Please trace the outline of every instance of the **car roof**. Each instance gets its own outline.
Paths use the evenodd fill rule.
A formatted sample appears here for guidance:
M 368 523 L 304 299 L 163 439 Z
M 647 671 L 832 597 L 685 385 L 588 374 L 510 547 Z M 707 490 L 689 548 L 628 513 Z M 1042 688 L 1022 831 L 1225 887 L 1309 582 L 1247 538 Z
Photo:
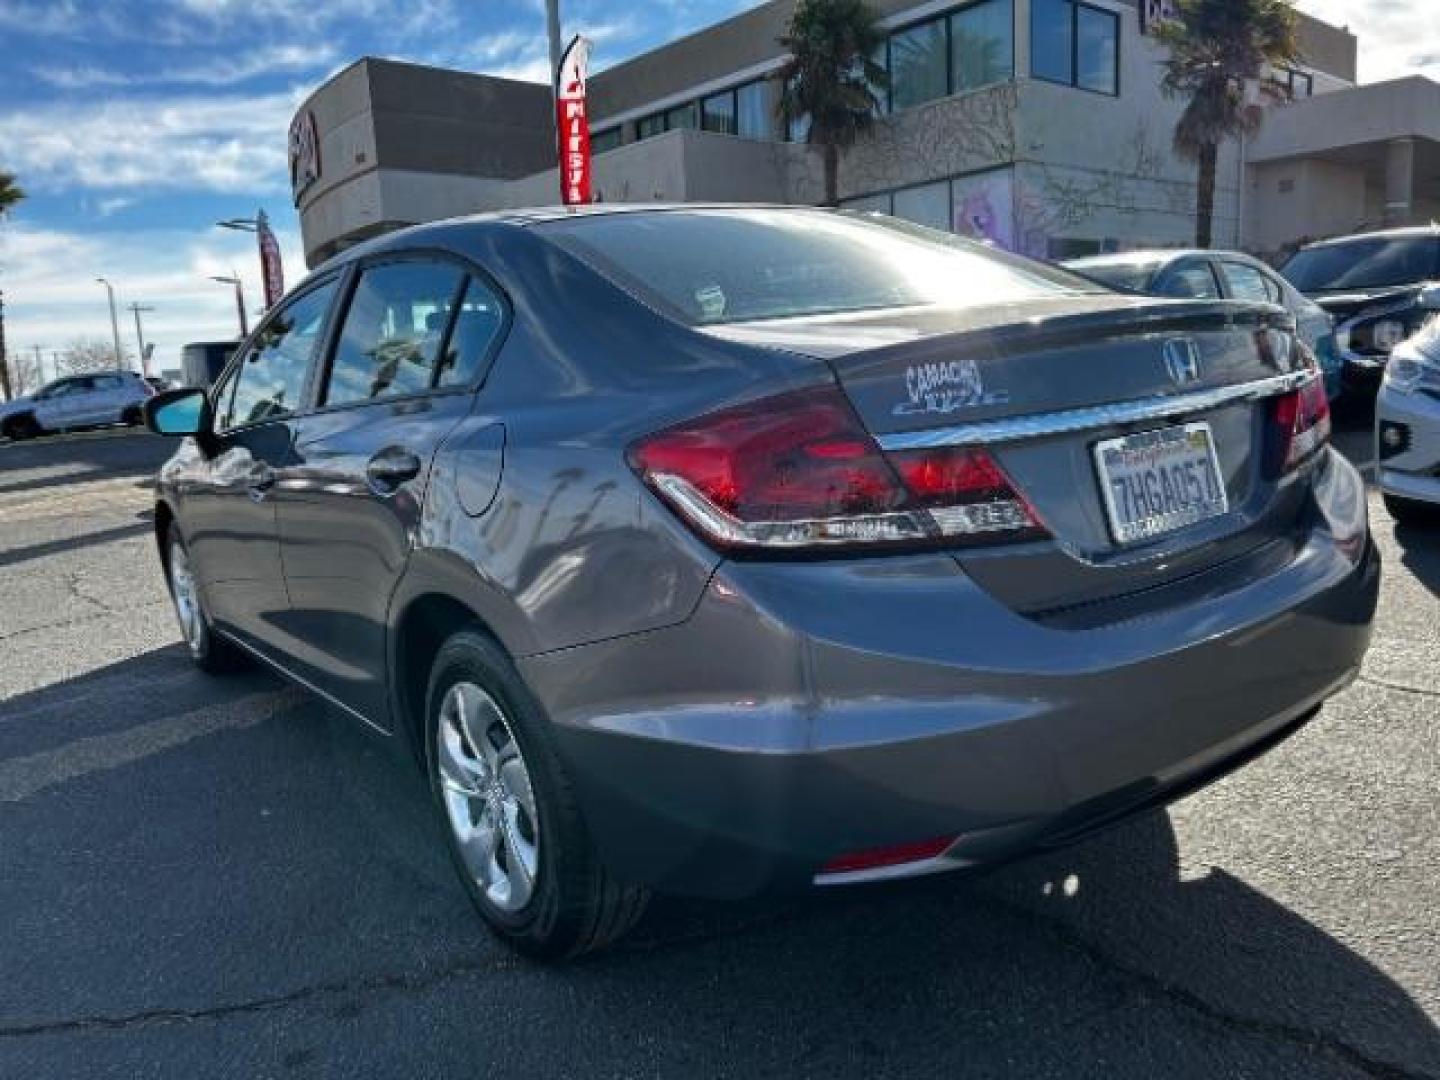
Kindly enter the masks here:
M 1192 257 L 1216 257 L 1239 260 L 1256 265 L 1265 265 L 1257 259 L 1243 252 L 1222 249 L 1216 250 L 1187 248 L 1183 249 L 1146 249 L 1063 260 L 1063 265 L 1073 268 L 1138 265 L 1148 263 L 1166 263 Z
M 1299 250 L 1309 250 L 1343 245 L 1379 239 L 1417 239 L 1433 237 L 1440 237 L 1440 224 L 1432 224 L 1428 226 L 1414 226 L 1375 231 L 1328 239 L 1306 245 Z

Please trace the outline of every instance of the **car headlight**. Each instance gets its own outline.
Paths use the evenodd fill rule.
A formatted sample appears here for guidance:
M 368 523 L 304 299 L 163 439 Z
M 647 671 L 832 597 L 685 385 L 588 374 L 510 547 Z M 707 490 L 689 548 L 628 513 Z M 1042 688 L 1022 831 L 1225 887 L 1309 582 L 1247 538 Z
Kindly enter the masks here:
M 1413 390 L 1422 384 L 1440 386 L 1440 319 L 1432 319 L 1424 329 L 1393 352 L 1384 377 L 1385 383 L 1395 389 L 1404 392 Z

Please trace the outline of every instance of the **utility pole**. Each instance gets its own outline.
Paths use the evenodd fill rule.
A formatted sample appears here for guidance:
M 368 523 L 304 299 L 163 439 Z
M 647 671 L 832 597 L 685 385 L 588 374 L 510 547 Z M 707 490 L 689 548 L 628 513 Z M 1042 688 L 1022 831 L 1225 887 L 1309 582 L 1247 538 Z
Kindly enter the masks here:
M 4 321 L 4 297 L 3 290 L 0 290 L 0 390 L 3 390 L 4 396 L 7 401 L 14 399 L 5 344 Z
M 146 357 L 146 346 L 143 335 L 141 320 L 141 312 L 154 312 L 154 307 L 141 305 L 137 302 L 133 302 L 128 306 L 134 317 L 137 340 L 137 354 L 140 358 L 142 369 L 142 374 L 148 375 L 148 365 Z
M 115 366 L 117 370 L 123 369 L 123 360 L 118 323 L 118 317 L 113 286 L 107 279 L 100 277 L 95 279 L 99 283 L 103 284 L 107 290 L 112 327 L 113 341 L 115 353 Z
M 550 68 L 550 78 L 552 86 L 558 70 L 562 53 L 561 24 L 559 10 L 559 0 L 546 0 L 546 15 Z

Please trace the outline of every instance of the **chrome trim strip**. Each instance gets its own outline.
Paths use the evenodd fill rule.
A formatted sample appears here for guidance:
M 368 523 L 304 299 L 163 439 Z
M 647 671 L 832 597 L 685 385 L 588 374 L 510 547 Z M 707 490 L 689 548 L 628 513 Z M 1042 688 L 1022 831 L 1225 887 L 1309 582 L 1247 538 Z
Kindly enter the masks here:
M 275 671 L 328 703 L 333 705 L 383 735 L 392 736 L 392 732 L 381 726 L 327 692 L 272 658 L 266 653 L 235 635 L 218 627 L 212 627 L 212 631 L 220 635 Z
M 1296 390 L 1312 379 L 1323 377 L 1307 369 L 1250 382 L 1166 396 L 1159 396 L 1104 405 L 937 428 L 879 435 L 876 440 L 886 452 L 952 446 L 988 445 L 1049 437 L 1115 425 L 1176 418 L 1238 402 L 1259 400 Z

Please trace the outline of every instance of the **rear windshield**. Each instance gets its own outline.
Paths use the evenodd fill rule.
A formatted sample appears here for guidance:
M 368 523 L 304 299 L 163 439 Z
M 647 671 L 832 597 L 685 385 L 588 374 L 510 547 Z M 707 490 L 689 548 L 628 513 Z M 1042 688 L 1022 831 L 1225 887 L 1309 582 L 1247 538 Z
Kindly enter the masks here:
M 547 236 L 653 306 L 689 325 L 711 325 L 920 305 L 962 306 L 1097 290 L 1094 285 L 1065 272 L 923 228 L 876 216 L 797 209 L 697 209 L 588 216 L 552 221 L 539 226 Z
M 1440 277 L 1440 237 L 1409 237 L 1360 240 L 1302 250 L 1293 256 L 1282 269 L 1283 275 L 1301 291 L 1335 291 L 1408 285 Z
M 1074 271 L 1113 288 L 1133 292 L 1144 292 L 1149 289 L 1151 280 L 1159 264 L 1158 262 L 1140 263 L 1109 263 L 1090 265 L 1083 263 L 1068 264 Z

